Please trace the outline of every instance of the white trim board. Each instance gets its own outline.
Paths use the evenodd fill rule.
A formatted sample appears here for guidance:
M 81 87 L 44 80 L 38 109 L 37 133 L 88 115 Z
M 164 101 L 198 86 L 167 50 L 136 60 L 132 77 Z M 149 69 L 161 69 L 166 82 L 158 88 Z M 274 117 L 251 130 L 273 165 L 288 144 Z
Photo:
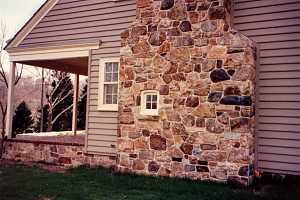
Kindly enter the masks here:
M 69 46 L 54 47 L 46 48 L 41 48 L 40 50 L 36 49 L 29 49 L 21 51 L 12 51 L 8 50 L 9 57 L 10 61 L 18 62 L 23 61 L 28 61 L 49 60 L 64 59 L 68 58 L 87 57 L 89 56 L 89 51 L 92 49 L 98 49 L 99 47 L 99 42 L 98 44 L 94 43 L 96 44 L 82 45 L 84 44 Z

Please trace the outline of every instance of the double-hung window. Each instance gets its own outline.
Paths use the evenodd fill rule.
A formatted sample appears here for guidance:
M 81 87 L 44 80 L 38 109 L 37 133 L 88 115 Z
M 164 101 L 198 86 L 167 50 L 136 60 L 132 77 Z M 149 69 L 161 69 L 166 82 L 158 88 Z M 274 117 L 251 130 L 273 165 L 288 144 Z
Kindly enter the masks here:
M 110 59 L 101 59 L 100 62 L 100 66 L 99 87 L 99 103 L 98 108 L 99 110 L 116 111 L 118 110 L 118 91 L 119 69 L 119 58 L 112 58 Z

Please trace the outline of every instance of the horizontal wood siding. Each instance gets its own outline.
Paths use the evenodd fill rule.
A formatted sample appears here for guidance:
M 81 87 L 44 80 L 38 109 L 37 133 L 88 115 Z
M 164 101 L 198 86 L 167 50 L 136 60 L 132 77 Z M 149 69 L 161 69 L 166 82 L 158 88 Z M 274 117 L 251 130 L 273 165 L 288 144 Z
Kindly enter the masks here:
M 300 175 L 300 0 L 235 0 L 235 5 L 234 18 L 235 28 L 241 31 L 260 45 L 260 66 L 258 66 L 258 81 L 257 88 L 258 92 L 257 103 L 258 110 L 257 117 L 258 122 L 256 127 L 257 131 L 257 166 L 263 171 L 279 173 Z
M 98 50 L 98 53 L 105 54 L 118 54 L 120 46 L 120 33 L 129 26 L 131 22 L 135 19 L 136 13 L 136 9 L 135 0 L 125 0 L 121 1 L 109 0 L 84 0 L 80 1 L 76 0 L 60 0 L 52 9 L 37 25 L 31 32 L 22 42 L 19 46 L 24 47 L 36 47 L 48 45 L 59 44 L 62 42 L 65 44 L 72 43 L 79 40 L 101 40 L 103 43 L 102 47 Z

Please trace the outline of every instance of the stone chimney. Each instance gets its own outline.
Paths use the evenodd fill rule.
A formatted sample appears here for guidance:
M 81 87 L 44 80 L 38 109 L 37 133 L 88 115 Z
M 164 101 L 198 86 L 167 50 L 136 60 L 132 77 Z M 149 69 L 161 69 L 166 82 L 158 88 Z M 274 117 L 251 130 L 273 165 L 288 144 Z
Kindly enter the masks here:
M 232 7 L 231 0 L 137 0 L 137 17 L 135 22 L 125 31 L 121 35 L 122 40 L 119 99 L 119 133 L 117 149 L 118 153 L 118 168 L 122 170 L 145 174 L 184 177 L 203 180 L 237 181 L 243 184 L 248 184 L 254 158 L 254 113 L 255 51 L 253 42 L 232 28 L 231 11 Z M 145 115 L 142 111 L 145 106 L 143 93 L 148 91 L 157 92 L 158 99 L 157 114 Z

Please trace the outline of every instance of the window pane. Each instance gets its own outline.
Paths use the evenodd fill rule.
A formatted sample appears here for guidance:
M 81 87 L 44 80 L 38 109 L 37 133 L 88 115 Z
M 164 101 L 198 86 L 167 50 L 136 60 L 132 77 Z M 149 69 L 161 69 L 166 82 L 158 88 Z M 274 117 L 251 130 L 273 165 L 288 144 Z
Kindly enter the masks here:
M 119 65 L 120 64 L 116 62 L 114 63 L 113 64 L 113 72 L 118 72 Z
M 112 86 L 112 94 L 117 95 L 118 93 L 118 86 L 119 85 L 115 84 L 113 85 Z
M 112 72 L 112 63 L 111 62 L 107 62 L 106 64 L 105 62 L 105 72 L 107 73 L 108 72 Z
M 157 109 L 157 103 L 152 103 L 152 109 Z
M 117 82 L 118 80 L 118 73 L 114 73 L 112 74 L 113 78 L 112 76 L 112 81 Z
M 112 98 L 112 102 L 113 104 L 117 104 L 117 95 L 113 95 Z
M 113 85 L 107 84 L 105 86 L 105 94 L 112 94 L 113 90 Z
M 146 95 L 146 100 L 147 102 L 151 102 L 152 101 L 151 96 L 152 95 Z
M 112 80 L 112 73 L 105 73 L 105 82 L 111 82 Z
M 151 109 L 151 103 L 146 103 L 146 109 Z
M 105 98 L 105 104 L 112 104 L 112 95 L 106 95 Z
M 107 104 L 117 104 L 118 90 L 118 84 L 105 84 L 104 87 L 104 103 Z
M 157 95 L 152 95 L 152 100 L 153 102 L 157 102 Z

